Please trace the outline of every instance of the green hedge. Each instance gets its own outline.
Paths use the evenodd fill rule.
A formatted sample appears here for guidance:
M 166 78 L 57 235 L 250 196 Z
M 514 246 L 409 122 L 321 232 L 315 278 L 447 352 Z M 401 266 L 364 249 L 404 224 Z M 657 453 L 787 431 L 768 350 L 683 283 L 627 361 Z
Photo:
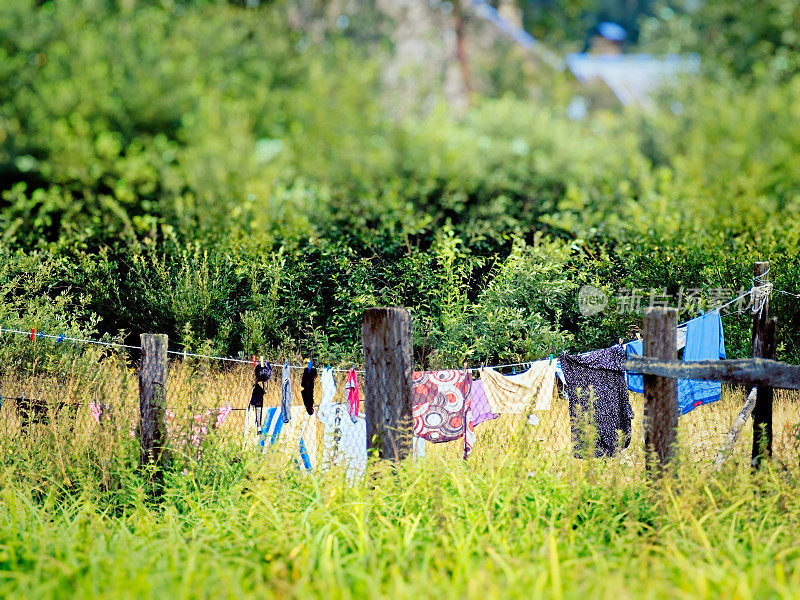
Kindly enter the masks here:
M 345 32 L 311 34 L 296 27 L 282 2 L 264 3 L 255 11 L 221 2 L 142 4 L 131 10 L 104 2 L 11 0 L 0 8 L 0 244 L 4 259 L 0 316 L 10 324 L 110 336 L 160 330 L 189 349 L 228 354 L 314 355 L 326 362 L 358 361 L 361 311 L 375 304 L 406 305 L 414 311 L 416 358 L 427 366 L 514 360 L 604 346 L 634 334 L 642 315 L 618 313 L 619 290 L 702 290 L 704 310 L 720 288 L 749 287 L 753 260 L 770 259 L 775 287 L 799 294 L 800 171 L 796 168 L 800 139 L 800 76 L 739 82 L 727 76 L 683 81 L 646 110 L 593 109 L 583 121 L 565 118 L 565 105 L 580 88 L 567 77 L 551 77 L 532 100 L 499 87 L 485 90 L 465 114 L 456 114 L 434 94 L 397 116 L 397 99 L 381 78 L 389 48 Z M 800 361 L 798 298 L 775 294 L 771 306 L 779 319 L 780 357 Z M 612 302 L 603 313 L 585 318 L 578 310 L 577 291 L 587 283 L 606 291 Z M 725 317 L 729 354 L 746 356 L 749 343 L 748 317 Z

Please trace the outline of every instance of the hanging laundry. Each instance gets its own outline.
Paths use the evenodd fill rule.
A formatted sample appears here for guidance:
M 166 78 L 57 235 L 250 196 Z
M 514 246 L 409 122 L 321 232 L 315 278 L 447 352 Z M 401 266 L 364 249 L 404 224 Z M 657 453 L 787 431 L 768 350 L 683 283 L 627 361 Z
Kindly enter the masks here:
M 475 426 L 488 420 L 496 419 L 499 415 L 492 412 L 484 390 L 484 383 L 481 379 L 472 381 L 471 390 L 471 396 L 472 424 Z
M 620 344 L 610 348 L 594 351 L 579 355 L 562 355 L 561 364 L 566 382 L 566 391 L 569 401 L 572 440 L 575 457 L 580 458 L 585 455 L 582 438 L 583 433 L 580 419 L 587 414 L 596 426 L 597 434 L 595 453 L 596 457 L 605 456 L 613 456 L 618 448 L 618 432 L 622 431 L 624 438 L 623 447 L 627 448 L 631 440 L 631 422 L 634 416 L 630 403 L 622 365 L 626 357 L 625 349 Z
M 719 311 L 713 311 L 687 322 L 686 346 L 683 357 L 683 361 L 714 360 L 726 359 L 723 329 Z M 678 383 L 678 405 L 680 414 L 686 414 L 698 406 L 719 400 L 721 392 L 721 382 L 680 379 Z
M 715 311 L 696 317 L 678 329 L 678 350 L 685 345 L 683 361 L 704 360 L 717 360 L 726 358 L 723 328 L 719 312 Z M 685 414 L 698 406 L 719 400 L 722 386 L 719 382 L 679 379 L 678 384 L 678 404 L 679 414 Z M 643 378 L 642 374 L 627 373 L 629 390 L 643 394 Z M 636 340 L 625 345 L 628 356 L 641 356 L 643 349 L 642 340 Z
M 323 370 L 321 381 L 322 391 L 322 398 L 320 404 L 320 411 L 324 405 L 325 406 L 332 404 L 334 398 L 337 390 L 332 368 L 328 367 Z
M 204 413 L 200 414 L 194 415 L 191 427 L 192 429 L 190 438 L 193 444 L 200 447 L 205 435 L 209 433 L 209 428 L 216 429 L 222 425 L 232 411 L 232 407 L 226 406 L 224 407 L 208 409 Z
M 264 409 L 264 418 L 261 426 L 255 429 L 253 421 L 246 421 L 244 436 L 245 449 L 254 445 L 263 453 L 267 453 L 269 449 L 279 453 L 293 458 L 309 470 L 316 465 L 317 441 L 316 433 L 313 429 L 314 422 L 305 413 L 304 406 L 290 406 L 290 421 L 284 421 L 282 408 L 274 407 L 268 407 Z
M 561 381 L 562 385 L 566 386 L 566 383 L 560 361 L 558 360 L 554 360 L 556 366 L 555 367 L 556 377 Z
M 499 414 L 526 414 L 532 411 L 542 411 L 551 409 L 553 390 L 555 383 L 555 362 L 550 360 L 535 361 L 528 370 L 520 374 L 506 376 L 489 367 L 482 369 L 481 374 L 481 379 L 484 383 L 484 390 L 492 412 Z
M 626 372 L 626 379 L 629 390 L 636 393 L 643 394 L 643 375 L 636 373 Z M 639 339 L 624 344 L 628 357 L 642 355 L 643 349 L 643 341 Z M 687 333 L 687 324 L 679 326 L 676 330 L 676 349 L 680 350 L 686 345 Z
M 313 399 L 314 385 L 317 375 L 317 369 L 313 367 L 308 367 L 303 370 L 301 381 L 301 395 L 306 411 L 311 416 L 314 412 L 314 406 Z
M 345 386 L 345 393 L 349 408 L 349 412 L 352 420 L 355 424 L 358 413 L 360 410 L 360 388 L 357 374 L 354 368 L 352 368 L 348 371 Z
M 412 382 L 412 411 L 414 423 L 414 434 L 432 443 L 448 442 L 464 438 L 464 446 L 463 459 L 468 458 L 475 440 L 475 432 L 472 420 L 470 397 L 471 377 L 468 372 L 461 370 L 448 370 L 432 372 L 414 372 Z
M 261 427 L 263 414 L 263 407 L 255 407 L 252 403 L 248 405 L 245 413 L 243 435 L 244 437 L 243 450 L 245 450 L 249 447 L 256 444 L 256 440 Z
M 291 418 L 291 406 L 292 398 L 290 365 L 289 365 L 288 361 L 284 363 L 282 370 L 281 405 L 281 413 L 284 423 L 288 423 Z
M 23 428 L 27 427 L 31 424 L 50 424 L 50 412 L 48 402 L 43 399 L 39 399 L 27 398 L 24 393 L 18 398 L 16 398 L 16 406 L 20 419 L 20 423 Z M 64 401 L 53 404 L 57 412 L 64 404 Z
M 683 349 L 686 345 L 687 341 L 687 337 L 688 325 L 684 324 L 685 325 L 678 326 L 676 332 L 676 350 Z
M 317 411 L 317 417 L 324 427 L 322 461 L 323 465 L 339 465 L 345 467 L 347 475 L 350 479 L 363 475 L 366 469 L 367 461 L 367 451 L 366 422 L 363 416 L 356 415 L 356 419 L 351 418 L 349 403 L 335 402 L 336 386 L 331 368 L 326 368 L 323 372 L 321 381 L 322 385 L 322 398 Z
M 265 392 L 263 384 L 255 383 L 251 394 L 251 398 L 246 411 L 245 424 L 252 420 L 256 427 L 260 427 L 263 413 L 263 403 Z
M 265 392 L 264 388 L 260 384 L 256 383 L 253 388 L 249 405 L 255 408 L 259 408 L 263 407 L 263 400 Z
M 644 394 L 643 375 L 638 373 L 628 372 L 626 370 L 626 383 L 629 390 L 635 393 Z M 637 356 L 641 356 L 643 352 L 643 340 L 634 340 L 625 344 L 626 357 Z
M 255 380 L 258 382 L 266 382 L 270 380 L 272 376 L 272 368 L 269 362 L 264 362 L 263 360 L 256 364 L 255 369 Z
M 253 388 L 250 401 L 247 407 L 244 421 L 245 441 L 245 447 L 249 445 L 248 434 L 252 437 L 255 433 L 261 427 L 263 414 L 263 404 L 265 392 L 264 383 L 259 382 L 260 377 L 266 376 L 266 373 L 261 369 L 261 365 L 256 364 L 255 369 L 255 374 L 256 382 Z M 271 366 L 270 373 L 268 378 L 271 377 Z
M 89 407 L 92 415 L 99 425 L 102 421 L 102 420 L 105 409 L 105 406 L 101 403 L 95 401 L 89 402 Z
M 415 435 L 413 438 L 412 453 L 412 458 L 424 458 L 426 455 L 426 439 L 422 438 Z

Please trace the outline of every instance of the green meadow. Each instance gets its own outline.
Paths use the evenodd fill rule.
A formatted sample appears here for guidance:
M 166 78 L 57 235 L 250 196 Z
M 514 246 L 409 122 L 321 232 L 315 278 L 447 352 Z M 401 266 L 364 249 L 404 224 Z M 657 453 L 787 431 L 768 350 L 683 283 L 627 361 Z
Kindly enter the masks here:
M 431 457 L 399 465 L 371 464 L 366 479 L 351 486 L 337 470 L 311 475 L 286 467 L 278 457 L 252 461 L 221 449 L 213 458 L 169 474 L 162 496 L 153 500 L 146 479 L 130 465 L 116 465 L 109 475 L 119 480 L 115 490 L 102 489 L 98 472 L 85 472 L 77 487 L 33 468 L 31 456 L 5 448 L 0 513 L 0 595 L 11 598 L 221 598 L 254 597 L 639 598 L 796 598 L 800 589 L 800 552 L 798 475 L 771 463 L 754 476 L 743 463 L 715 475 L 699 471 L 690 459 L 665 475 L 659 483 L 647 483 L 640 469 L 618 462 L 577 463 L 531 452 L 510 453 L 493 461 L 464 463 Z M 76 463 L 86 457 L 67 456 Z
M 680 418 L 675 461 L 659 478 L 648 477 L 642 439 L 642 396 L 630 395 L 635 414 L 633 444 L 618 458 L 580 460 L 572 458 L 566 402 L 558 399 L 536 428 L 508 416 L 478 426 L 472 457 L 462 460 L 462 443 L 427 444 L 426 456 L 398 464 L 372 459 L 363 477 L 353 477 L 334 465 L 308 472 L 297 467 L 296 440 L 263 455 L 242 446 L 242 413 L 235 413 L 197 447 L 182 442 L 191 421 L 178 419 L 169 439 L 171 454 L 161 485 L 140 462 L 139 442 L 132 434 L 138 411 L 136 372 L 109 357 L 62 388 L 52 385 L 49 398 L 74 397 L 80 404 L 74 412 L 65 407 L 46 423 L 22 429 L 11 401 L 3 403 L 0 433 L 0 596 L 12 598 L 235 598 L 247 597 L 646 598 L 796 598 L 800 591 L 800 508 L 798 471 L 800 402 L 795 392 L 776 394 L 775 458 L 754 473 L 749 466 L 753 430 L 749 421 L 719 472 L 713 463 L 743 399 L 741 391 L 724 387 L 722 399 Z M 249 373 L 201 372 L 173 360 L 166 403 L 180 416 L 196 412 L 198 393 L 212 407 L 209 388 L 229 389 L 246 398 Z M 97 424 L 86 404 L 94 396 L 112 407 Z M 3 381 L 35 391 L 37 380 Z M 277 389 L 268 388 L 267 406 L 278 403 Z

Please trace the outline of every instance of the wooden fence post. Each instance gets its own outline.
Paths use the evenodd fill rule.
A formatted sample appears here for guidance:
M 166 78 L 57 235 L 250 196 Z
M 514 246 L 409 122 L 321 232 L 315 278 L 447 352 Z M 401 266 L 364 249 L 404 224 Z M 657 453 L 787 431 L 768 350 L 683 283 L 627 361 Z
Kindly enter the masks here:
M 757 390 L 756 403 L 753 412 L 753 440 L 751 460 L 752 466 L 758 466 L 762 445 L 767 449 L 767 455 L 771 456 L 772 440 L 772 400 L 773 394 L 770 388 L 759 386 Z M 753 305 L 752 348 L 754 358 L 766 358 L 765 353 L 765 337 L 769 315 L 769 295 L 758 291 L 753 291 L 751 296 Z M 769 282 L 769 262 L 754 262 L 754 274 L 753 285 L 754 289 Z M 762 435 L 767 437 L 762 443 Z
M 677 379 L 650 375 L 643 375 L 645 403 L 644 414 L 645 438 L 645 449 L 648 454 L 655 452 L 660 467 L 664 466 L 670 458 L 675 439 L 678 419 L 677 396 Z M 643 356 L 653 357 L 663 360 L 676 360 L 676 340 L 677 310 L 673 308 L 650 307 L 644 311 Z
M 142 334 L 140 338 L 142 355 L 139 379 L 140 411 L 139 435 L 142 451 L 142 464 L 156 464 L 161 468 L 165 462 L 167 436 L 165 420 L 165 402 L 168 366 L 167 361 L 168 336 L 164 334 Z
M 366 309 L 363 316 L 362 335 L 365 371 L 365 401 L 367 443 L 368 449 L 376 449 L 379 457 L 400 460 L 410 456 L 413 432 L 412 405 L 412 346 L 410 313 L 404 308 L 384 308 Z
M 774 393 L 772 387 L 757 386 L 756 401 L 753 411 L 753 440 L 751 460 L 751 465 L 758 468 L 763 458 L 772 456 L 773 440 L 773 403 Z M 776 346 L 776 331 L 777 319 L 773 317 L 768 320 L 763 333 L 760 351 L 763 358 L 774 359 Z

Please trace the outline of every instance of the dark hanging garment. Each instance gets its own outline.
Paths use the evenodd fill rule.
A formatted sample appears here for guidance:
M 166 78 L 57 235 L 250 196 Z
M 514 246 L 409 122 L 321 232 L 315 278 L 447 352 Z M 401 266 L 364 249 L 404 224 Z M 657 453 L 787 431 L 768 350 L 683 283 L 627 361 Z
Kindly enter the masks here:
M 308 415 L 312 415 L 314 411 L 314 404 L 313 400 L 314 384 L 317 374 L 317 368 L 304 368 L 301 380 L 301 396 Z
M 272 366 L 268 363 L 264 363 L 263 365 L 259 363 L 260 364 L 256 364 L 255 371 L 255 380 L 258 382 L 265 382 L 269 381 L 272 376 Z
M 16 399 L 17 405 L 17 409 L 19 414 L 22 427 L 26 427 L 30 424 L 50 424 L 50 418 L 47 401 L 39 399 L 26 398 L 23 393 L 22 397 Z M 62 401 L 58 406 L 59 407 L 64 404 Z
M 263 407 L 264 388 L 256 382 L 253 389 L 250 402 L 250 406 L 254 407 L 259 408 Z
M 634 416 L 629 400 L 624 371 L 622 365 L 626 358 L 626 351 L 620 344 L 610 348 L 594 351 L 579 355 L 561 355 L 561 365 L 566 383 L 565 388 L 569 401 L 572 441 L 575 457 L 581 458 L 585 456 L 583 424 L 587 421 L 596 425 L 596 440 L 595 453 L 597 457 L 614 455 L 618 448 L 618 436 L 621 431 L 623 448 L 627 448 L 631 440 L 631 422 Z

